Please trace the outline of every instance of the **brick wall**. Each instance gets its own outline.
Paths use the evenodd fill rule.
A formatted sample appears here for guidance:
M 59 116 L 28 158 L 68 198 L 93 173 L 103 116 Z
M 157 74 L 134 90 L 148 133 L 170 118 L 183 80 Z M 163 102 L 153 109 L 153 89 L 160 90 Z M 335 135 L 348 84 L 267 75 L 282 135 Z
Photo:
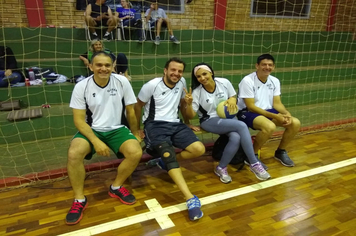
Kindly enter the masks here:
M 275 30 L 286 31 L 290 30 L 297 31 L 325 31 L 330 7 L 330 0 L 312 0 L 310 19 L 289 19 L 254 17 L 250 17 L 251 0 L 228 0 L 227 8 L 226 30 Z M 173 29 L 213 29 L 214 11 L 214 4 L 215 0 L 194 0 L 189 4 L 185 4 L 185 14 L 167 14 L 172 21 Z M 83 11 L 75 10 L 76 0 L 43 0 L 45 12 L 46 21 L 48 25 L 55 25 L 58 27 L 83 27 Z M 1 12 L 0 17 L 0 22 L 3 27 L 24 27 L 28 26 L 25 8 L 23 0 L 2 0 L 0 3 Z M 354 31 L 356 23 L 356 3 L 352 0 L 338 0 L 338 6 L 334 28 L 335 31 Z
M 356 4 L 355 0 L 338 0 L 338 5 L 335 17 L 334 25 L 333 30 L 336 31 L 347 31 L 356 32 Z
M 28 22 L 25 8 L 24 1 L 22 0 L 0 0 L 0 23 L 1 27 L 26 27 L 28 26 Z

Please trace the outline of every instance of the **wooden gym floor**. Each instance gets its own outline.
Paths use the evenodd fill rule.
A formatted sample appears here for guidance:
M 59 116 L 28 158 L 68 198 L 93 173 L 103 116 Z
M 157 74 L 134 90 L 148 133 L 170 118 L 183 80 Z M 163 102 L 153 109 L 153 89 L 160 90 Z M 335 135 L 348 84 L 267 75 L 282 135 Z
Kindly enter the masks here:
M 262 160 L 268 165 L 272 180 L 260 181 L 245 167 L 241 172 L 234 172 L 234 167 L 228 167 L 233 180 L 231 184 L 222 184 L 213 172 L 214 163 L 208 153 L 204 156 L 189 160 L 180 160 L 184 176 L 192 192 L 202 200 L 204 217 L 195 222 L 189 221 L 182 194 L 173 184 L 168 175 L 157 167 L 149 167 L 141 163 L 130 180 L 125 185 L 137 197 L 137 203 L 131 206 L 125 205 L 119 201 L 108 196 L 107 190 L 115 175 L 114 170 L 88 174 L 85 184 L 85 192 L 89 204 L 80 223 L 73 226 L 66 226 L 64 219 L 72 203 L 72 193 L 68 179 L 52 183 L 0 192 L 0 235 L 109 235 L 151 236 L 155 235 L 186 236 L 261 235 L 356 235 L 356 127 L 351 127 L 333 131 L 297 136 L 289 148 L 289 154 L 297 165 L 292 168 L 285 167 L 273 159 L 274 151 L 278 144 L 278 140 L 269 142 L 262 150 Z

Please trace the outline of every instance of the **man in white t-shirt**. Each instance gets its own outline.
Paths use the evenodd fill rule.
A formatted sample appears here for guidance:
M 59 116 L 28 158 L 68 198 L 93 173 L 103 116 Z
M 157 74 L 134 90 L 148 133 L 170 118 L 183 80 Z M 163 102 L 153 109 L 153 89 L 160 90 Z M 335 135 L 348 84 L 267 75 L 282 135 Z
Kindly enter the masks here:
M 160 43 L 160 34 L 162 26 L 167 28 L 170 35 L 170 41 L 171 41 L 176 44 L 180 44 L 179 40 L 174 36 L 170 20 L 168 18 L 165 12 L 162 8 L 158 8 L 158 4 L 157 1 L 152 1 L 152 2 L 149 9 L 148 8 L 145 14 L 146 20 L 148 23 L 150 20 L 150 27 L 155 27 L 156 31 L 156 37 L 154 43 L 157 45 L 161 44 Z
M 271 136 L 275 130 L 277 126 L 284 127 L 285 130 L 278 148 L 275 152 L 274 157 L 284 165 L 289 167 L 293 167 L 294 163 L 289 157 L 285 149 L 300 129 L 300 122 L 297 118 L 293 117 L 281 102 L 280 81 L 275 77 L 270 75 L 273 71 L 275 67 L 275 59 L 269 54 L 263 54 L 257 58 L 256 71 L 244 77 L 239 85 L 238 104 L 239 112 L 237 115 L 238 119 L 244 121 L 250 128 L 261 131 L 256 136 L 254 143 L 254 150 L 256 154 Z
M 136 98 L 132 88 L 128 80 L 124 76 L 112 73 L 113 63 L 111 56 L 107 53 L 102 51 L 93 55 L 89 67 L 93 74 L 87 78 L 77 83 L 73 91 L 70 103 L 70 106 L 73 110 L 73 115 L 74 123 L 78 131 L 74 136 L 69 147 L 68 154 L 67 170 L 74 194 L 74 202 L 66 217 L 66 223 L 69 225 L 77 224 L 82 218 L 83 212 L 87 206 L 87 199 L 84 193 L 85 170 L 83 160 L 90 159 L 94 153 L 108 157 L 110 156 L 110 149 L 115 153 L 117 157 L 123 159 L 117 170 L 117 174 L 115 180 L 109 188 L 109 195 L 114 198 L 118 198 L 122 203 L 130 205 L 135 203 L 136 199 L 126 188 L 122 186 L 125 180 L 130 176 L 137 166 L 142 155 L 142 150 L 139 142 L 142 139 L 139 137 L 137 123 L 134 108 L 136 102 Z
M 153 79 L 144 84 L 139 93 L 135 107 L 136 116 L 138 121 L 144 107 L 142 120 L 144 125 L 144 139 L 146 146 L 148 152 L 156 157 L 161 157 L 160 162 L 160 167 L 166 170 L 185 197 L 190 219 L 195 220 L 199 219 L 204 215 L 200 209 L 201 203 L 197 196 L 193 195 L 190 191 L 183 176 L 177 159 L 184 158 L 184 159 L 197 157 L 205 154 L 205 147 L 198 139 L 191 129 L 185 124 L 180 121 L 179 114 L 179 108 L 184 116 L 185 115 L 186 105 L 184 100 L 185 96 L 186 82 L 182 75 L 186 64 L 181 60 L 177 58 L 172 58 L 166 62 L 164 70 L 164 76 Z M 182 153 L 176 154 L 174 147 L 182 149 Z

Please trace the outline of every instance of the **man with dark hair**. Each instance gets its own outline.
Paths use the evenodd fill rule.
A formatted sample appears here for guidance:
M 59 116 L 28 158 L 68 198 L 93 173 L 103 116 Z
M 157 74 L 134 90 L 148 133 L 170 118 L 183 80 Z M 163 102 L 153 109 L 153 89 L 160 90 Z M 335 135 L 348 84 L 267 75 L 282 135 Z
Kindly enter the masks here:
M 178 58 L 172 58 L 166 62 L 164 70 L 164 76 L 155 78 L 144 84 L 139 93 L 135 107 L 136 117 L 140 117 L 143 108 L 144 140 L 146 144 L 146 148 L 161 157 L 161 167 L 166 170 L 179 189 L 183 194 L 186 200 L 190 220 L 196 220 L 200 218 L 204 215 L 200 209 L 201 205 L 200 201 L 197 196 L 193 195 L 188 188 L 177 160 L 181 157 L 185 159 L 201 156 L 205 153 L 205 147 L 198 139 L 191 129 L 185 124 L 180 121 L 178 114 L 180 109 L 183 115 L 185 115 L 186 104 L 184 100 L 185 96 L 186 82 L 182 75 L 186 64 Z M 174 147 L 182 149 L 182 152 L 176 155 Z M 137 118 L 138 122 L 141 119 Z
M 264 54 L 257 57 L 256 71 L 244 77 L 239 85 L 238 102 L 239 111 L 237 115 L 238 118 L 246 123 L 248 127 L 260 131 L 256 136 L 254 143 L 254 150 L 256 155 L 275 130 L 277 126 L 286 128 L 278 148 L 275 152 L 274 158 L 284 165 L 289 167 L 293 167 L 294 163 L 289 157 L 285 149 L 300 129 L 300 122 L 297 118 L 293 117 L 289 111 L 285 107 L 281 101 L 280 94 L 281 96 L 280 82 L 277 78 L 271 75 L 275 67 L 275 58 L 269 54 Z
M 122 203 L 130 205 L 135 203 L 136 199 L 126 188 L 122 186 L 125 180 L 130 176 L 137 166 L 142 155 L 142 150 L 138 140 L 141 140 L 138 133 L 137 123 L 134 108 L 136 102 L 136 98 L 132 88 L 128 80 L 123 76 L 113 73 L 113 61 L 109 54 L 101 51 L 94 54 L 89 67 L 93 71 L 93 75 L 77 83 L 73 91 L 70 103 L 70 106 L 73 110 L 73 117 L 74 123 L 78 131 L 74 136 L 69 147 L 67 167 L 69 179 L 73 189 L 75 199 L 69 212 L 66 217 L 66 223 L 70 225 L 76 224 L 82 219 L 83 213 L 87 206 L 87 199 L 84 193 L 85 170 L 83 160 L 85 159 L 90 160 L 95 153 L 108 157 L 110 156 L 110 149 L 115 153 L 118 158 L 123 158 L 123 160 L 117 169 L 117 174 L 115 180 L 109 188 L 108 194 L 114 198 L 118 198 Z M 126 115 L 131 131 L 123 124 L 123 119 L 124 111 L 126 111 Z
M 0 46 L 0 87 L 7 87 L 9 83 L 11 84 L 15 84 L 21 81 L 22 77 L 21 73 L 18 71 L 16 71 L 17 67 L 17 62 L 13 52 L 11 48 L 9 47 L 4 46 Z
M 106 0 L 96 0 L 96 2 L 94 3 L 89 3 L 86 8 L 85 15 L 85 21 L 87 25 L 89 28 L 90 33 L 92 34 L 91 38 L 92 40 L 96 39 L 100 39 L 99 38 L 96 32 L 96 27 L 107 26 L 108 28 L 106 32 L 103 37 L 103 40 L 109 40 L 111 32 L 112 31 L 117 27 L 117 22 L 115 18 L 112 13 L 111 9 L 107 6 L 105 4 Z
M 161 44 L 160 43 L 160 34 L 162 26 L 167 28 L 170 35 L 170 41 L 171 41 L 176 44 L 180 44 L 179 40 L 174 36 L 172 28 L 171 23 L 164 10 L 163 9 L 158 7 L 158 2 L 156 1 L 152 1 L 150 5 L 150 8 L 146 11 L 145 15 L 147 23 L 149 20 L 151 23 L 150 27 L 155 27 L 156 29 L 156 37 L 154 43 L 157 45 Z

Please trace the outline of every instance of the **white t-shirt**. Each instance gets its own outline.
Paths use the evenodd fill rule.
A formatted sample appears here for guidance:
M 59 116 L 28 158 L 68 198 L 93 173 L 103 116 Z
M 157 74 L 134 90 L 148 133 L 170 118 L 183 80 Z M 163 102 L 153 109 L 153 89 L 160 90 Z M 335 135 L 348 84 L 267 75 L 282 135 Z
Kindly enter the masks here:
M 156 21 L 159 17 L 160 18 L 166 19 L 167 17 L 166 13 L 165 12 L 162 8 L 158 8 L 157 10 L 152 10 L 151 13 L 151 17 L 152 21 Z M 150 9 L 147 9 L 145 13 L 145 16 L 146 18 L 149 13 Z
M 261 82 L 258 78 L 256 72 L 253 72 L 243 78 L 239 85 L 238 102 L 238 106 L 239 110 L 246 108 L 246 105 L 243 98 L 254 98 L 255 104 L 258 107 L 265 110 L 273 108 L 273 96 L 280 96 L 281 92 L 280 91 L 280 81 L 276 77 L 269 75 L 265 83 Z
M 183 99 L 185 95 L 184 88 L 186 88 L 186 80 L 182 77 L 178 83 L 173 88 L 169 88 L 164 82 L 163 77 L 159 77 L 151 80 L 144 84 L 140 91 L 138 95 L 138 99 L 145 103 L 144 109 L 144 113 L 142 118 L 142 122 L 154 120 L 164 121 L 171 122 L 179 122 L 179 107 L 181 99 Z
M 194 111 L 197 112 L 199 119 L 204 118 L 209 118 L 218 117 L 217 112 L 216 114 L 216 109 L 219 103 L 226 100 L 231 97 L 236 95 L 236 92 L 232 85 L 230 81 L 224 78 L 217 78 L 216 76 L 215 81 L 216 85 L 215 90 L 211 93 L 205 90 L 205 89 L 201 84 L 192 92 L 193 100 L 192 106 Z
M 136 103 L 137 101 L 132 88 L 128 80 L 123 76 L 115 74 L 111 74 L 108 84 L 104 87 L 98 86 L 95 82 L 92 75 L 76 84 L 72 93 L 70 104 L 70 108 L 87 110 L 87 122 L 95 131 L 104 132 L 110 131 L 122 127 L 121 120 L 122 113 L 124 108 L 122 104 L 122 98 L 125 102 L 125 106 Z

